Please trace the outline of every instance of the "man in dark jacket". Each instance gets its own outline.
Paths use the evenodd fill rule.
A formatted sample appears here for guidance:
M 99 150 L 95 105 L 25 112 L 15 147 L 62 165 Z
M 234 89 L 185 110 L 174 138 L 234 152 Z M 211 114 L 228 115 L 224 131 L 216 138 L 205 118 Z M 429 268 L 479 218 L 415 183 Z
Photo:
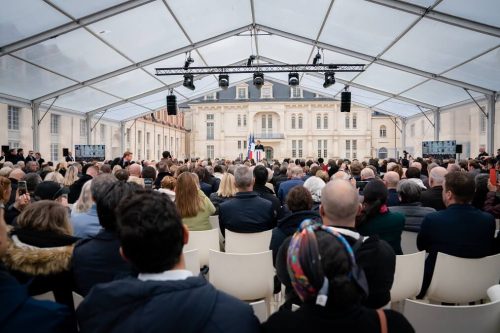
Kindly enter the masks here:
M 362 302 L 365 306 L 376 309 L 383 307 L 390 301 L 390 291 L 393 282 L 395 269 L 395 254 L 390 245 L 376 236 L 364 237 L 355 231 L 355 219 L 361 208 L 357 191 L 347 180 L 336 179 L 328 183 L 322 190 L 320 213 L 324 225 L 333 226 L 346 238 L 353 248 L 357 264 L 364 270 L 369 288 L 369 296 Z M 288 273 L 286 260 L 290 237 L 288 237 L 280 248 L 277 256 L 276 265 L 277 274 L 282 283 L 287 287 L 287 304 L 298 301 L 297 296 L 289 291 L 293 291 Z
M 442 195 L 444 178 L 447 173 L 446 169 L 442 167 L 434 167 L 430 172 L 429 177 L 429 181 L 430 189 L 422 192 L 420 201 L 424 207 L 430 207 L 436 209 L 437 211 L 446 209 L 444 204 Z
M 70 192 L 68 196 L 68 203 L 72 204 L 76 202 L 78 199 L 82 190 L 83 186 L 86 182 L 90 180 L 94 177 L 98 175 L 99 171 L 97 167 L 92 165 L 86 165 L 85 167 L 84 165 L 84 170 L 82 170 L 84 174 L 70 186 Z
M 234 172 L 236 187 L 238 191 L 232 200 L 227 201 L 221 204 L 219 208 L 219 223 L 222 234 L 225 235 L 225 229 L 235 232 L 242 233 L 254 233 L 272 229 L 276 223 L 276 218 L 273 207 L 271 202 L 261 197 L 257 193 L 253 191 L 254 180 L 252 171 L 246 166 L 238 166 Z
M 388 171 L 390 172 L 385 173 L 383 179 L 384 183 L 387 188 L 388 192 L 387 201 L 387 206 L 391 207 L 396 206 L 398 206 L 400 203 L 399 197 L 397 191 L 397 187 L 400 180 L 399 174 L 398 173 L 393 171 Z
M 447 209 L 427 215 L 423 220 L 420 231 L 417 237 L 417 246 L 419 250 L 426 250 L 429 254 L 426 260 L 423 284 L 419 297 L 424 297 L 431 281 L 438 252 L 464 258 L 478 258 L 494 254 L 495 219 L 492 215 L 481 211 L 470 205 L 475 189 L 475 182 L 472 174 L 461 172 L 446 173 L 443 189 L 443 198 Z
M 280 201 L 272 191 L 272 190 L 265 185 L 267 182 L 268 176 L 268 172 L 267 168 L 261 165 L 259 165 L 254 168 L 253 173 L 255 180 L 253 191 L 258 193 L 261 197 L 271 202 L 276 215 L 277 215 L 278 219 L 283 216 L 282 207 Z
M 120 182 L 107 182 L 100 187 L 101 194 L 96 195 L 96 205 L 99 222 L 103 229 L 94 236 L 84 239 L 77 243 L 73 252 L 72 265 L 73 276 L 75 283 L 76 291 L 85 297 L 95 284 L 107 282 L 127 276 L 132 273 L 131 265 L 124 260 L 119 253 L 120 243 L 118 238 L 116 216 L 115 209 L 122 198 L 134 192 L 140 186 L 134 183 Z
M 174 204 L 165 195 L 155 191 L 142 190 L 124 199 L 117 209 L 120 228 L 121 255 L 129 261 L 140 273 L 137 278 L 129 278 L 95 286 L 81 304 L 77 311 L 79 325 L 81 332 L 106 333 L 121 332 L 216 332 L 259 332 L 259 323 L 250 306 L 224 293 L 217 290 L 202 277 L 193 277 L 191 272 L 186 270 L 182 251 L 183 245 L 188 242 L 189 232 L 183 224 Z

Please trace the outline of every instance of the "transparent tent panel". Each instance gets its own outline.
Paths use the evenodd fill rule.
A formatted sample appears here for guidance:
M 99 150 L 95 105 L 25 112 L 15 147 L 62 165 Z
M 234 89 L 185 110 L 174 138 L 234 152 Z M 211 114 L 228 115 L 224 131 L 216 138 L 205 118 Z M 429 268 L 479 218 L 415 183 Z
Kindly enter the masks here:
M 19 57 L 79 81 L 83 81 L 112 71 L 125 66 L 130 65 L 130 62 L 83 29 L 78 29 L 73 31 L 45 41 L 13 53 Z
M 372 64 L 367 68 L 368 69 L 353 81 L 364 86 L 365 86 L 392 93 L 399 93 L 419 83 L 423 82 L 426 78 L 399 70 L 376 64 Z
M 120 121 L 130 118 L 142 113 L 151 112 L 151 111 L 143 107 L 136 105 L 132 103 L 125 103 L 127 104 L 120 105 L 116 107 L 109 109 L 104 113 L 103 117 L 111 120 Z
M 416 5 L 427 8 L 435 3 L 435 0 L 401 0 L 404 2 L 410 3 Z
M 219 0 L 215 2 L 211 1 L 185 0 L 169 0 L 168 4 L 174 14 L 180 22 L 190 38 L 194 43 L 222 33 L 252 24 L 251 8 L 250 1 L 246 0 Z
M 166 97 L 169 93 L 167 88 L 165 91 L 160 92 L 138 99 L 134 100 L 133 102 L 142 106 L 146 108 L 153 109 L 161 108 L 166 106 Z
M 120 101 L 121 100 L 89 87 L 85 87 L 62 95 L 55 101 L 54 105 L 57 106 L 77 111 L 84 112 L 88 112 L 113 103 Z
M 291 33 L 314 39 L 316 39 L 331 2 L 330 0 L 315 0 L 313 6 L 309 0 L 275 0 L 271 1 L 254 1 L 256 23 Z M 278 15 L 275 13 L 281 13 Z
M 446 106 L 455 103 L 470 99 L 470 96 L 461 88 L 437 81 L 433 80 L 430 80 L 402 94 L 402 96 L 440 107 Z M 474 96 L 478 96 L 479 94 L 472 92 L 470 93 Z
M 126 2 L 128 0 L 87 0 L 83 1 L 79 0 L 51 0 L 52 3 L 75 18 L 79 18 L 101 11 L 113 6 Z
M 318 41 L 375 56 L 385 49 L 388 45 L 417 19 L 417 16 L 402 11 L 360 0 L 339 0 L 335 1 L 328 19 Z
M 161 83 L 146 73 L 141 69 L 137 69 L 97 83 L 92 86 L 106 92 L 122 98 L 132 97 L 140 94 L 164 86 Z
M 253 37 L 248 36 L 233 36 L 200 48 L 198 50 L 201 55 L 206 62 L 210 66 L 229 65 L 247 59 L 252 53 L 251 43 L 253 43 Z
M 429 72 L 436 73 L 441 73 L 499 44 L 500 38 L 495 37 L 432 20 L 424 18 L 411 30 L 389 50 L 381 58 L 391 61 Z
M 72 20 L 59 12 L 43 1 L 35 0 L 24 0 L 22 1 L 2 1 L 0 13 L 0 47 L 9 44 L 69 22 Z
M 463 65 L 443 74 L 446 77 L 471 83 L 478 86 L 487 88 L 496 91 L 500 91 L 500 47 L 492 51 Z
M 136 62 L 142 61 L 179 48 L 190 44 L 181 30 L 161 0 L 150 3 L 97 22 L 88 26 L 92 31 Z
M 259 35 L 258 37 L 259 55 L 270 59 L 289 64 L 303 64 L 307 62 L 310 52 L 311 54 L 312 46 L 286 38 L 274 35 Z
M 72 81 L 60 76 L 39 68 L 16 58 L 7 55 L 0 58 L 0 91 L 1 93 L 28 99 L 34 99 L 52 92 L 75 84 L 76 82 Z
M 496 0 L 475 0 L 471 6 L 471 0 L 443 0 L 434 10 L 455 16 L 462 17 L 474 21 L 498 27 L 500 27 L 500 1 Z
M 207 93 L 211 91 L 219 89 L 218 82 L 213 75 L 209 75 L 199 79 L 195 76 L 194 82 L 195 90 L 191 90 L 183 86 L 176 87 L 174 90 L 182 96 L 189 98 L 193 96 L 202 96 Z
M 380 103 L 383 101 L 387 100 L 389 97 L 361 89 L 354 87 L 350 87 L 349 90 L 351 93 L 351 101 L 354 103 L 359 103 L 363 105 L 370 106 L 372 106 Z
M 417 106 L 413 104 L 407 103 L 403 101 L 395 99 L 390 99 L 383 102 L 377 105 L 376 104 L 376 109 L 380 110 L 381 112 L 385 111 L 389 113 L 403 117 L 408 117 L 413 116 L 421 112 Z M 425 112 L 429 109 L 423 108 L 421 109 Z

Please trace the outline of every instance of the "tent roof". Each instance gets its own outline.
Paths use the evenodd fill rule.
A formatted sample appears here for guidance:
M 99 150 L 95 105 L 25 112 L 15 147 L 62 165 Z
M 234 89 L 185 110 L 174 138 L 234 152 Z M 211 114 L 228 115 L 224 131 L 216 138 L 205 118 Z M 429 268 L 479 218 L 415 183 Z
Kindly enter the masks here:
M 327 89 L 322 88 L 322 75 L 306 74 L 302 76 L 300 86 L 336 99 L 346 83 L 351 86 L 353 102 L 377 111 L 404 117 L 470 100 L 469 92 L 474 98 L 497 93 L 500 89 L 500 2 L 496 0 L 409 0 L 405 1 L 385 0 L 219 0 L 212 1 L 192 0 L 86 0 L 25 0 L 2 2 L 0 16 L 0 98 L 26 103 L 41 103 L 81 113 L 104 114 L 105 118 L 118 121 L 132 119 L 165 105 L 165 93 L 173 87 L 180 104 L 219 89 L 216 76 L 197 76 L 195 92 L 184 88 L 179 76 L 155 76 L 155 67 L 182 67 L 186 52 L 191 50 L 197 67 L 245 63 L 250 54 L 256 54 L 260 62 L 297 64 L 311 62 L 318 46 L 323 50 L 323 63 L 365 63 L 366 71 L 362 73 L 336 73 L 337 83 Z M 236 74 L 230 76 L 231 84 L 248 80 L 250 75 Z M 265 75 L 283 81 L 284 74 Z

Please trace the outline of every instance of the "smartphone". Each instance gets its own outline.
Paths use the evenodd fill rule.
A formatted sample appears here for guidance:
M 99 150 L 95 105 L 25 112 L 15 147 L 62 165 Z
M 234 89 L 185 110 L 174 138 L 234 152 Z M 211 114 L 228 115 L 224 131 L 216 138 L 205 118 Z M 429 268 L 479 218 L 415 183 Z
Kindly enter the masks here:
M 27 185 L 26 181 L 18 181 L 18 190 L 19 196 L 23 195 L 27 193 L 28 193 L 27 186 Z
M 145 178 L 144 180 L 145 188 L 149 190 L 153 189 L 153 179 L 151 178 Z
M 494 169 L 490 169 L 489 174 L 489 180 L 492 185 L 496 185 L 498 181 L 498 174 L 499 172 Z

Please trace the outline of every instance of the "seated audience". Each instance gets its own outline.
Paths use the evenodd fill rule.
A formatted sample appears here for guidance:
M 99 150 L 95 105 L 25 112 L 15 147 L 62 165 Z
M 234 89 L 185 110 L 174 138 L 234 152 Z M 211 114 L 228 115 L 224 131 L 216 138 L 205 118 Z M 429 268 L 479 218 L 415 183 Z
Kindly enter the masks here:
M 98 175 L 99 171 L 97 167 L 92 165 L 88 164 L 84 166 L 83 172 L 84 174 L 70 186 L 69 187 L 68 203 L 73 204 L 77 200 L 80 195 L 82 188 L 84 184 L 85 183 Z
M 79 178 L 78 175 L 78 167 L 74 165 L 71 165 L 66 172 L 64 178 L 64 186 L 68 188 Z
M 182 248 L 188 241 L 189 233 L 182 221 L 173 203 L 165 198 L 163 194 L 153 191 L 144 191 L 125 198 L 117 209 L 120 227 L 121 255 L 135 267 L 139 273 L 138 278 L 129 278 L 98 285 L 94 288 L 81 304 L 77 311 L 79 327 L 82 333 L 145 332 L 259 332 L 259 323 L 249 305 L 217 290 L 202 277 L 193 277 L 191 272 L 186 270 Z
M 415 167 L 409 167 L 406 171 L 405 175 L 407 180 L 415 182 L 422 190 L 426 190 L 427 189 L 423 182 L 421 178 L 421 173 L 419 169 Z
M 131 274 L 131 268 L 129 264 L 120 257 L 119 250 L 120 246 L 117 231 L 116 214 L 115 209 L 122 198 L 138 189 L 138 185 L 132 183 L 120 182 L 113 182 L 103 187 L 96 199 L 96 206 L 99 222 L 102 228 L 96 235 L 79 241 L 74 250 L 72 261 L 72 268 L 76 291 L 78 294 L 85 296 L 95 284 L 107 282 Z
M 3 259 L 4 264 L 19 281 L 24 284 L 29 282 L 28 291 L 30 295 L 37 295 L 52 291 L 57 302 L 73 307 L 72 288 L 72 281 L 70 271 L 70 266 L 74 243 L 79 239 L 72 236 L 72 230 L 67 211 L 64 206 L 54 201 L 42 200 L 27 206 L 17 218 L 17 226 L 12 230 L 10 235 L 12 240 Z
M 471 205 L 480 210 L 483 210 L 488 192 L 489 192 L 488 185 L 489 181 L 490 182 L 488 174 L 479 174 L 475 176 L 475 189 Z
M 258 165 L 253 169 L 253 173 L 255 181 L 253 188 L 253 191 L 259 194 L 263 198 L 271 202 L 276 215 L 279 218 L 283 217 L 284 213 L 280 200 L 276 196 L 272 189 L 266 185 L 268 179 L 269 173 L 267 168 L 261 165 Z
M 210 200 L 213 204 L 216 210 L 214 214 L 218 216 L 220 204 L 228 200 L 232 199 L 235 195 L 237 190 L 236 191 L 235 179 L 233 175 L 229 173 L 225 173 L 222 178 L 219 186 L 218 191 L 210 194 Z
M 48 301 L 41 301 L 33 299 L 28 295 L 27 286 L 19 283 L 15 278 L 10 275 L 1 261 L 0 262 L 0 328 L 3 333 L 37 332 L 42 333 L 59 333 L 76 332 L 76 326 L 67 307 L 60 304 Z M 7 227 L 4 221 L 4 208 L 0 202 L 0 260 L 4 257 L 10 243 L 7 232 Z
M 491 214 L 496 218 L 494 219 L 499 219 L 500 217 L 500 180 L 498 180 L 496 186 L 488 182 L 487 187 L 488 185 L 489 192 L 487 193 L 486 200 L 484 204 L 483 210 Z M 500 235 L 498 238 L 500 239 Z
M 355 257 L 360 266 L 365 272 L 369 288 L 369 295 L 361 303 L 366 306 L 375 309 L 385 306 L 390 300 L 390 291 L 393 282 L 395 269 L 395 255 L 390 245 L 376 236 L 363 237 L 354 230 L 357 213 L 362 209 L 358 199 L 358 191 L 346 180 L 335 180 L 328 183 L 322 191 L 322 203 L 320 207 L 320 213 L 322 221 L 325 226 L 332 226 L 345 237 L 354 250 Z M 283 243 L 279 250 L 276 260 L 276 268 L 279 279 L 287 288 L 285 308 L 291 308 L 292 303 L 300 304 L 300 300 L 293 291 L 286 264 L 286 255 L 290 240 L 290 236 Z
M 166 194 L 174 203 L 175 201 L 175 189 L 177 182 L 177 181 L 174 177 L 166 175 L 161 181 L 161 188 L 158 189 L 159 192 L 162 193 Z
M 175 202 L 177 208 L 182 218 L 182 222 L 187 226 L 189 230 L 194 231 L 210 230 L 212 227 L 209 221 L 209 217 L 215 213 L 216 209 L 208 197 L 202 192 L 198 186 L 198 178 L 196 174 L 184 172 L 177 179 L 177 184 L 175 190 L 176 195 Z
M 437 211 L 433 208 L 429 207 L 423 207 L 420 201 L 421 189 L 418 185 L 413 182 L 407 180 L 403 180 L 398 184 L 397 191 L 401 205 L 395 207 L 391 207 L 390 211 L 394 213 L 402 213 L 405 217 L 405 225 L 404 230 L 408 231 L 417 232 L 420 230 L 420 226 L 424 217 L 428 214 Z
M 380 332 L 414 332 L 412 327 L 401 313 L 391 310 L 377 310 L 362 306 L 361 302 L 368 294 L 369 290 L 366 278 L 362 268 L 358 265 L 353 252 L 355 251 L 341 232 L 335 228 L 305 221 L 294 235 L 285 253 L 289 277 L 296 293 L 304 304 L 296 311 L 285 310 L 274 313 L 263 326 L 263 332 Z
M 234 173 L 237 192 L 233 199 L 225 202 L 220 205 L 219 212 L 219 223 L 222 234 L 225 235 L 225 229 L 240 233 L 254 233 L 272 229 L 276 223 L 276 216 L 271 202 L 261 197 L 255 192 L 253 192 L 254 179 L 253 174 L 249 167 L 245 166 L 238 166 Z
M 318 211 L 312 211 L 313 203 L 312 196 L 308 189 L 303 186 L 295 186 L 290 191 L 287 197 L 286 204 L 291 214 L 279 220 L 276 227 L 273 230 L 270 247 L 273 252 L 273 262 L 275 262 L 277 253 L 284 240 L 295 232 L 302 221 L 306 219 L 311 219 L 320 220 L 320 216 Z M 312 177 L 305 182 L 309 181 Z
M 444 204 L 442 195 L 444 178 L 448 171 L 442 167 L 433 167 L 429 174 L 429 183 L 430 189 L 421 193 L 421 202 L 424 207 L 429 207 L 433 208 L 438 211 L 446 208 Z
M 303 186 L 304 182 L 302 179 L 303 175 L 303 169 L 299 166 L 295 166 L 291 169 L 290 174 L 290 180 L 284 181 L 280 184 L 278 191 L 278 197 L 280 200 L 283 205 L 286 201 L 286 197 L 291 188 L 295 186 L 299 185 Z
M 311 194 L 313 202 L 312 208 L 311 209 L 315 211 L 318 211 L 321 203 L 321 196 L 322 190 L 326 184 L 324 180 L 319 177 L 315 176 L 311 176 L 313 177 L 309 177 L 304 183 L 303 186 L 307 189 L 308 189 Z
M 420 251 L 426 250 L 429 254 L 426 260 L 424 278 L 421 292 L 419 297 L 424 297 L 431 281 L 438 252 L 465 258 L 478 258 L 494 254 L 495 220 L 492 215 L 481 211 L 473 207 L 470 203 L 474 194 L 475 184 L 473 174 L 461 172 L 451 172 L 446 174 L 443 186 L 443 198 L 447 209 L 429 214 L 423 220 L 420 231 L 417 237 L 417 246 Z
M 356 228 L 359 233 L 364 236 L 368 236 L 377 235 L 391 245 L 396 255 L 402 254 L 401 243 L 401 236 L 405 223 L 404 215 L 397 213 L 392 213 L 386 205 L 387 197 L 387 190 L 384 184 L 381 180 L 372 180 L 364 187 L 364 197 L 361 214 L 357 218 L 357 223 Z
M 399 197 L 397 191 L 397 187 L 400 180 L 399 174 L 393 171 L 388 171 L 388 172 L 384 174 L 383 181 L 386 186 L 388 191 L 387 204 L 388 207 L 398 206 L 400 203 Z

